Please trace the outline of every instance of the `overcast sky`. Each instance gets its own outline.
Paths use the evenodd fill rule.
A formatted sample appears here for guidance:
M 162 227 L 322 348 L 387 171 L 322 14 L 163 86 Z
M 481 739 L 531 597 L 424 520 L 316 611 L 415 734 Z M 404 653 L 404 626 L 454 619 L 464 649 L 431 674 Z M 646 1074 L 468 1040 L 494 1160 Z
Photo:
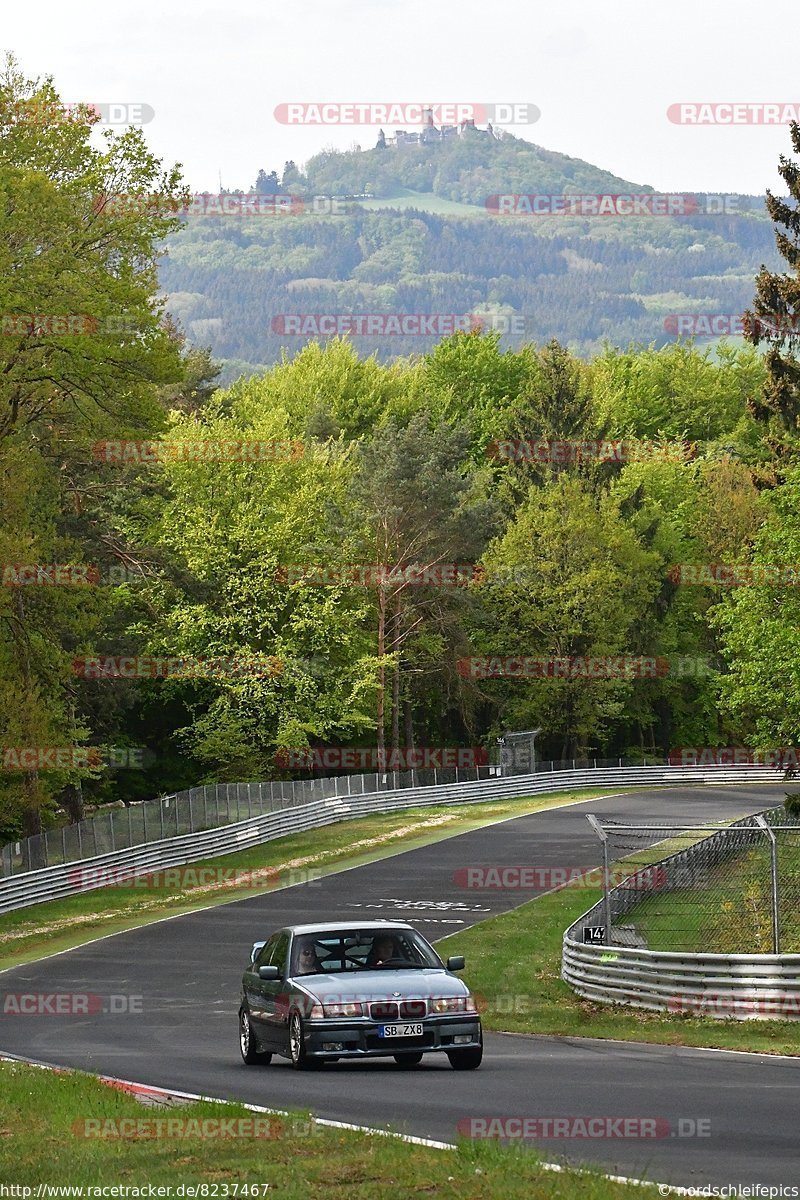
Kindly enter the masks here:
M 666 109 L 673 103 L 703 101 L 800 103 L 796 72 L 797 0 L 774 0 L 768 8 L 748 0 L 677 0 L 654 6 L 638 0 L 572 0 L 561 8 L 535 0 L 488 4 L 432 0 L 298 0 L 295 5 L 259 0 L 138 0 L 130 5 L 114 0 L 0 0 L 0 47 L 13 52 L 28 76 L 52 74 L 64 101 L 131 102 L 150 105 L 156 114 L 145 127 L 150 146 L 168 163 L 180 161 L 191 189 L 217 191 L 220 170 L 224 187 L 249 187 L 259 167 L 281 171 L 286 158 L 301 163 L 324 146 L 374 145 L 377 127 L 301 127 L 278 124 L 273 115 L 276 105 L 293 101 L 452 102 L 524 102 L 536 105 L 543 115 L 534 125 L 509 127 L 511 132 L 547 148 L 578 157 L 660 191 L 761 192 L 782 189 L 775 169 L 780 152 L 789 152 L 788 131 L 780 125 L 689 127 L 669 122 Z

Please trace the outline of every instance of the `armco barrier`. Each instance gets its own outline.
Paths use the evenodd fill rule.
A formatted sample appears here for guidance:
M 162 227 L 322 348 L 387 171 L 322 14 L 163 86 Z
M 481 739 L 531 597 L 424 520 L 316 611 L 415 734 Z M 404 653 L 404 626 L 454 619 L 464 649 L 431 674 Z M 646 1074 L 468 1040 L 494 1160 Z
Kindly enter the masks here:
M 603 899 L 588 910 L 564 932 L 562 952 L 562 978 L 583 998 L 607 1004 L 618 1004 L 655 1011 L 715 1016 L 724 1019 L 800 1019 L 800 954 L 698 953 L 685 951 L 657 951 L 615 944 L 583 943 L 583 930 L 588 927 L 606 925 Z M 741 829 L 743 838 L 757 832 L 752 818 L 746 818 L 692 846 L 649 866 L 663 869 L 668 876 L 671 867 L 691 861 L 704 862 L 713 843 Z M 624 882 L 608 892 L 613 919 L 623 914 L 641 900 L 641 894 Z M 778 809 L 763 813 L 768 823 L 774 825 L 779 816 Z
M 49 867 L 0 880 L 0 913 L 85 891 L 84 874 L 105 870 L 136 876 L 223 855 L 290 834 L 361 816 L 423 806 L 469 804 L 567 790 L 602 787 L 779 781 L 781 773 L 770 768 L 688 767 L 665 767 L 661 766 L 579 770 L 495 778 L 479 781 L 319 799 L 213 829 L 161 840 Z
M 338 797 L 484 780 L 500 775 L 529 774 L 530 764 L 523 770 L 515 760 L 503 767 L 490 765 L 458 766 L 458 755 L 442 749 L 429 757 L 434 761 L 437 755 L 443 764 L 369 773 L 258 782 L 202 784 L 151 800 L 105 808 L 76 822 L 60 825 L 0 846 L 0 879 L 7 877 L 170 838 L 232 824 L 292 806 Z M 638 761 L 608 760 L 594 758 L 540 763 L 533 766 L 535 773 L 612 767 L 667 765 L 660 759 Z

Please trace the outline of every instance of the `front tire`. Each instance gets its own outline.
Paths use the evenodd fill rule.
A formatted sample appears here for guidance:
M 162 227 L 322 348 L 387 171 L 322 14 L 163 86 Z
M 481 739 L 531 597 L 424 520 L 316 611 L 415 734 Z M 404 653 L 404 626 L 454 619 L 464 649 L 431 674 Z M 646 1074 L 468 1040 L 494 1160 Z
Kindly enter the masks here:
M 255 1036 L 249 1014 L 246 1009 L 242 1008 L 239 1014 L 239 1042 L 241 1055 L 244 1063 L 248 1065 L 267 1065 L 271 1062 L 272 1054 L 268 1052 L 263 1052 L 258 1050 Z
M 293 1011 L 290 1017 L 289 1026 L 289 1045 L 291 1065 L 295 1070 L 307 1070 L 312 1069 L 318 1065 L 317 1061 L 309 1057 L 306 1051 L 302 1018 L 298 1011 Z
M 451 1067 L 455 1070 L 471 1070 L 476 1069 L 481 1065 L 483 1050 L 482 1041 L 480 1046 L 448 1051 L 447 1054 Z

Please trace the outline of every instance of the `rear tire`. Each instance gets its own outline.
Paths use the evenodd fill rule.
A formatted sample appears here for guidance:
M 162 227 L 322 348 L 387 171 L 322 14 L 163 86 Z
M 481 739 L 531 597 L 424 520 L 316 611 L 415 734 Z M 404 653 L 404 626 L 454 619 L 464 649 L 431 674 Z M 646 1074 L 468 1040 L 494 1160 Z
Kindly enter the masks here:
M 263 1052 L 258 1050 L 255 1036 L 249 1014 L 246 1009 L 242 1008 L 239 1014 L 239 1041 L 241 1056 L 246 1065 L 267 1065 L 271 1062 L 272 1054 L 268 1052 Z
M 393 1056 L 396 1063 L 400 1068 L 409 1069 L 418 1066 L 423 1057 L 423 1052 L 408 1052 L 410 1053 L 397 1054 Z

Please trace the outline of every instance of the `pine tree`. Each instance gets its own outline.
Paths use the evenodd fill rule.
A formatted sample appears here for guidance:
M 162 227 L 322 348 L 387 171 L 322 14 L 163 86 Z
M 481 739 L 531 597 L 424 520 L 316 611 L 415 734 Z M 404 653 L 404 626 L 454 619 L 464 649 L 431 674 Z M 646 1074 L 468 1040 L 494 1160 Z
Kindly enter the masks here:
M 784 461 L 796 451 L 800 427 L 800 362 L 795 354 L 796 338 L 800 337 L 800 188 L 800 165 L 781 154 L 778 170 L 789 191 L 788 201 L 766 192 L 766 203 L 769 214 L 778 227 L 775 234 L 778 250 L 792 271 L 784 273 L 771 272 L 763 265 L 757 277 L 753 311 L 745 312 L 743 322 L 746 338 L 756 346 L 763 342 L 766 347 L 767 378 L 761 397 L 749 399 L 750 412 L 765 428 L 766 438 L 775 458 Z M 800 125 L 793 121 L 789 126 L 793 152 L 800 156 Z

